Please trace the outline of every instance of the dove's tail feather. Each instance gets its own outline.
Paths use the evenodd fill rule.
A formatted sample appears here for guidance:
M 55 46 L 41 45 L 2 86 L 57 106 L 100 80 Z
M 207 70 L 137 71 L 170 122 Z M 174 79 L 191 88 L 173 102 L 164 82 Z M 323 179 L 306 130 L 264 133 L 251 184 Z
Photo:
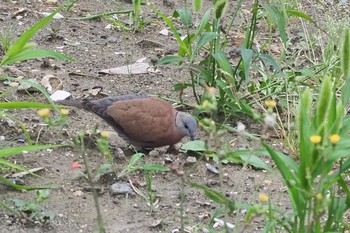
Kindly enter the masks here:
M 70 106 L 83 109 L 85 108 L 83 104 L 83 101 L 81 100 L 71 99 L 68 99 L 64 100 L 60 100 L 56 101 L 56 103 L 61 105 Z

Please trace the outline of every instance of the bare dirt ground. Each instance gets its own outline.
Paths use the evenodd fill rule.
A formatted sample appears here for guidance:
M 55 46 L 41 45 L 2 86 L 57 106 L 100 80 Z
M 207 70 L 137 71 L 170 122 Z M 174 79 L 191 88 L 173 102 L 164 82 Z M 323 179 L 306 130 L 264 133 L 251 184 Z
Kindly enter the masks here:
M 133 63 L 146 56 L 148 63 L 156 62 L 165 54 L 171 54 L 177 51 L 176 41 L 169 36 L 160 35 L 159 31 L 167 27 L 148 7 L 143 6 L 145 20 L 151 22 L 143 31 L 135 33 L 109 29 L 107 20 L 55 20 L 60 22 L 60 30 L 55 35 L 51 35 L 44 29 L 34 38 L 39 47 L 54 49 L 74 58 L 78 62 L 70 62 L 48 59 L 22 62 L 0 72 L 15 77 L 21 76 L 25 79 L 34 79 L 38 81 L 47 74 L 57 75 L 63 82 L 63 90 L 70 91 L 75 98 L 84 97 L 87 90 L 101 86 L 105 95 L 119 95 L 132 93 L 163 96 L 177 100 L 179 94 L 172 89 L 174 84 L 189 80 L 188 73 L 169 66 L 159 68 L 160 72 L 151 72 L 139 75 L 100 75 L 99 70 Z M 86 169 L 72 169 L 71 164 L 76 163 L 83 164 L 80 152 L 67 147 L 19 155 L 14 158 L 17 163 L 28 168 L 45 167 L 44 171 L 40 172 L 41 177 L 27 176 L 23 178 L 25 185 L 40 186 L 53 184 L 57 187 L 50 190 L 49 199 L 42 205 L 47 209 L 53 211 L 57 216 L 48 226 L 43 227 L 26 224 L 11 216 L 4 210 L 0 209 L 0 232 L 97 232 L 96 213 L 92 196 L 88 183 L 84 178 L 76 179 L 78 174 Z M 158 206 L 151 211 L 145 200 L 138 194 L 112 196 L 109 192 L 110 186 L 114 180 L 99 180 L 99 200 L 107 232 L 170 232 L 180 228 L 180 202 L 181 178 L 172 172 L 158 172 L 153 174 L 153 189 L 157 195 Z M 287 194 L 278 175 L 243 167 L 239 165 L 228 164 L 223 166 L 225 194 L 237 202 L 257 203 L 259 192 L 267 193 L 274 204 L 281 206 L 282 211 L 288 210 Z M 81 130 L 89 131 L 97 124 L 100 130 L 113 130 L 94 115 L 78 110 L 72 110 L 69 123 L 62 129 L 50 129 L 44 125 L 34 111 L 19 111 L 12 113 L 25 123 L 33 139 L 38 138 L 39 142 L 57 144 L 70 141 Z M 56 7 L 46 1 L 20 1 L 0 0 L 0 31 L 4 32 L 11 27 L 16 37 L 40 19 L 43 12 L 50 12 Z M 190 227 L 200 224 L 208 224 L 218 206 L 206 198 L 200 190 L 187 186 L 184 206 L 185 216 L 185 226 Z M 117 10 L 132 9 L 131 5 L 125 2 L 105 0 L 87 0 L 79 2 L 70 12 L 61 11 L 66 18 L 79 17 Z M 166 148 L 159 148 L 144 159 L 146 163 L 164 164 L 170 161 L 170 166 L 186 172 L 192 168 L 184 162 L 188 155 L 181 153 L 174 155 L 166 154 Z M 201 183 L 215 189 L 219 188 L 218 175 L 208 171 L 206 164 L 214 161 L 199 161 L 198 167 L 188 176 L 191 181 Z M 26 145 L 18 140 L 22 133 L 18 128 L 9 126 L 7 122 L 0 120 L 0 136 L 5 137 L 0 143 L 2 147 L 13 147 Z M 24 192 L 15 191 L 4 186 L 0 186 L 1 200 L 9 202 L 13 197 L 31 201 L 35 196 L 34 191 Z M 227 133 L 223 141 L 234 143 L 234 149 L 257 148 L 258 143 Z M 7 96 L 8 100 L 33 100 L 47 102 L 40 92 L 36 92 L 29 94 L 16 91 Z M 97 148 L 90 148 L 87 153 L 90 168 L 96 171 L 101 161 L 108 162 L 108 158 L 100 158 Z M 162 1 L 155 1 L 154 6 L 166 15 L 171 15 L 173 10 L 183 5 L 184 1 L 175 1 L 175 6 L 165 6 Z M 144 175 L 140 172 L 135 172 L 128 177 L 135 182 L 143 193 L 147 193 Z M 246 213 L 242 210 L 232 216 L 232 221 L 239 230 Z M 121 140 L 114 136 L 110 140 L 112 154 L 116 155 L 118 147 L 125 148 Z M 264 225 L 262 219 L 258 219 L 244 232 L 260 232 Z M 125 168 L 130 157 L 122 158 L 116 156 L 115 162 L 119 170 Z M 236 33 L 243 35 L 245 29 L 241 27 L 245 20 L 241 16 L 234 27 Z M 247 131 L 259 133 L 261 126 L 255 123 L 247 125 Z M 186 102 L 195 103 L 191 93 L 189 89 L 185 93 Z M 277 148 L 283 148 L 283 142 L 268 142 Z M 0 90 L 9 90 L 8 86 L 0 82 Z M 17 17 L 13 17 L 14 12 L 24 9 Z M 205 138 L 204 132 L 198 132 L 198 138 Z M 235 127 L 235 119 L 230 119 L 229 123 Z M 250 11 L 250 2 L 244 7 Z M 262 158 L 271 165 L 271 160 Z M 212 7 L 206 3 L 204 9 Z M 126 176 L 122 180 L 127 181 Z

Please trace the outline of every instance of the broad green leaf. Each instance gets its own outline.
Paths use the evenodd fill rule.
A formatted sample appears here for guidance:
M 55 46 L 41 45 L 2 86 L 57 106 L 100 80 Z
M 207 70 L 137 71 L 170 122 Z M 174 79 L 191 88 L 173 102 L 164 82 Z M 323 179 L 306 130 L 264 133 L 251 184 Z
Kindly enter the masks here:
M 224 71 L 231 76 L 233 82 L 233 71 L 232 66 L 229 61 L 227 57 L 224 52 L 220 51 L 218 52 L 217 52 L 212 55 L 217 63 L 218 63 L 219 67 Z
M 298 128 L 299 144 L 299 149 L 301 164 L 299 165 L 303 168 L 302 169 L 304 173 L 307 166 L 311 166 L 311 156 L 310 137 L 313 132 L 314 134 L 311 123 L 312 121 L 310 114 L 311 110 L 311 94 L 309 89 L 307 89 L 300 95 L 301 102 L 299 103 L 297 115 Z
M 198 140 L 194 140 L 196 141 L 190 141 L 183 144 L 182 143 L 181 150 L 182 150 L 186 152 L 189 151 L 193 151 L 202 152 L 207 150 L 207 148 L 204 141 Z
M 252 58 L 253 53 L 251 49 L 241 48 L 241 53 L 243 61 L 244 70 L 244 74 L 245 78 L 243 78 L 247 81 L 249 81 L 249 74 L 250 66 Z
M 287 40 L 287 35 L 285 29 L 285 21 L 283 15 L 276 6 L 272 5 L 264 5 L 263 7 L 271 16 L 278 28 L 283 44 L 286 44 Z
M 133 155 L 129 162 L 128 166 L 133 166 L 145 155 L 142 153 L 137 153 Z
M 158 171 L 167 172 L 171 170 L 168 167 L 156 164 L 145 164 L 147 165 L 143 165 L 141 168 L 142 170 L 147 171 Z
M 187 60 L 183 57 L 175 55 L 167 55 L 165 56 L 160 60 L 158 64 L 161 65 L 166 65 L 174 63 L 179 63 L 184 61 Z
M 227 5 L 227 0 L 216 0 L 214 4 L 214 10 L 215 18 L 217 19 L 221 19 L 224 15 Z
M 332 85 L 331 78 L 329 77 L 324 77 L 322 81 L 322 84 L 320 92 L 318 99 L 316 114 L 316 124 L 315 126 L 317 129 L 321 127 L 326 123 L 326 119 L 328 114 L 329 114 L 330 106 L 332 102 L 331 100 L 332 98 Z
M 277 72 L 281 72 L 281 70 L 279 66 L 275 60 L 271 55 L 267 54 L 259 54 L 259 58 L 266 61 L 271 65 L 272 65 Z
M 236 150 L 238 151 L 229 152 L 225 155 L 224 160 L 231 161 L 231 159 L 233 159 L 232 161 L 235 162 L 236 158 L 239 157 L 241 161 L 240 163 L 253 166 L 254 167 L 259 169 L 263 169 L 272 172 L 272 169 L 268 166 L 267 166 L 265 162 L 264 162 L 258 157 L 252 154 L 252 152 L 248 153 L 249 154 L 245 153 L 248 151 L 242 151 L 244 153 L 239 153 L 241 152 L 240 150 Z
M 199 54 L 200 49 L 207 43 L 213 40 L 217 37 L 217 33 L 215 32 L 205 32 L 201 37 L 198 42 L 196 47 L 192 55 L 193 57 L 192 56 L 191 61 L 197 54 L 198 52 Z
M 192 84 L 188 83 L 178 83 L 174 85 L 173 86 L 173 90 L 176 91 L 180 91 L 192 86 Z
M 192 24 L 192 15 L 188 8 L 186 7 L 184 7 L 178 10 L 174 11 L 173 17 L 177 18 L 178 17 L 180 16 L 182 24 L 186 27 L 190 27 Z
M 286 165 L 281 157 L 265 143 L 263 142 L 262 144 L 270 154 L 277 167 L 283 178 L 288 187 L 288 189 L 292 198 L 291 199 L 293 206 L 294 209 L 297 209 L 304 208 L 304 203 L 298 202 L 299 201 L 300 201 L 299 195 L 298 184 L 298 180 L 288 167 Z
M 98 168 L 97 172 L 99 173 L 97 174 L 102 174 L 113 165 L 109 163 L 106 164 L 104 164 Z
M 203 31 L 209 23 L 210 18 L 210 14 L 212 12 L 209 10 L 207 10 L 203 16 L 200 24 L 197 30 L 195 38 L 199 37 L 197 36 L 201 34 L 202 34 Z
M 192 3 L 193 1 L 193 6 L 195 11 L 198 12 L 201 10 L 202 6 L 202 0 L 193 0 Z
M 211 82 L 213 81 L 213 77 L 209 70 L 204 67 L 205 66 L 191 64 L 191 65 L 188 66 L 189 69 L 193 71 L 198 75 L 203 78 L 206 82 Z

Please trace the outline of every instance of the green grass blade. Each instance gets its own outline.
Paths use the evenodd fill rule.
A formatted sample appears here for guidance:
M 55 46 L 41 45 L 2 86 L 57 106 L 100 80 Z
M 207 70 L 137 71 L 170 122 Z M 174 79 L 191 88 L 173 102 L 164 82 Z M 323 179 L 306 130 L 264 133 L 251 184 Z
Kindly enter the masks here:
M 215 39 L 216 37 L 217 39 L 218 34 L 215 32 L 205 32 L 201 37 L 198 42 L 196 47 L 192 55 L 194 58 L 197 54 L 205 44 Z
M 276 6 L 270 5 L 266 5 L 262 7 L 271 15 L 271 16 L 278 28 L 283 44 L 286 44 L 287 40 L 287 35 L 285 29 L 285 21 L 283 15 L 278 9 Z
M 207 10 L 203 16 L 200 24 L 195 35 L 196 35 L 195 38 L 199 37 L 197 36 L 201 34 L 202 34 L 202 33 L 207 26 L 209 25 L 210 15 L 211 11 L 209 10 Z
M 297 210 L 303 209 L 305 207 L 303 202 L 301 202 L 305 199 L 301 198 L 300 199 L 301 192 L 299 195 L 299 190 L 296 188 L 299 186 L 297 177 L 294 172 L 293 174 L 291 171 L 286 165 L 281 157 L 270 148 L 267 144 L 263 142 L 262 144 L 270 154 L 271 157 L 277 166 L 277 167 L 283 178 L 283 179 L 288 187 L 289 192 L 291 197 L 291 201 L 294 209 Z
M 181 21 L 184 26 L 186 27 L 190 27 L 192 24 L 192 15 L 188 8 L 186 7 L 184 7 L 178 10 L 174 11 L 173 17 L 177 18 L 178 17 L 180 16 Z
M 342 90 L 342 100 L 345 107 L 348 103 L 350 98 L 350 30 L 348 29 L 346 29 L 344 35 L 343 46 L 341 50 L 341 64 L 344 76 L 345 82 L 345 84 Z
M 4 111 L 0 111 L 0 118 L 6 119 L 7 118 L 11 119 L 12 121 L 16 122 L 17 125 L 19 125 L 26 137 L 27 143 L 30 145 L 32 145 L 32 140 L 31 142 L 30 136 L 27 129 L 26 128 L 26 127 L 21 121 L 14 117 L 10 114 L 5 113 Z
M 45 149 L 54 148 L 65 146 L 68 146 L 66 145 L 57 145 L 49 144 L 47 145 L 36 145 L 22 146 L 7 148 L 0 149 L 0 158 L 3 158 L 11 156 L 22 153 L 24 151 L 33 151 Z
M 50 22 L 55 15 L 60 11 L 62 7 L 59 7 L 52 13 L 48 16 L 42 19 L 34 25 L 28 30 L 22 34 L 20 38 L 15 42 L 7 52 L 2 61 L 0 64 L 1 67 L 4 63 L 9 64 L 7 60 L 11 59 L 22 51 L 31 38 L 41 29 Z
M 193 6 L 195 11 L 198 12 L 201 10 L 202 6 L 202 0 L 193 0 L 192 3 L 193 1 Z
M 1 164 L 4 168 L 5 167 L 18 170 L 25 172 L 27 172 L 35 176 L 39 177 L 38 175 L 29 171 L 24 167 L 21 166 L 8 161 L 4 159 L 0 158 L 0 166 Z
M 214 8 L 215 18 L 217 19 L 221 19 L 223 16 L 225 12 L 227 5 L 227 0 L 216 0 L 214 4 Z
M 76 60 L 65 55 L 51 50 L 37 49 L 26 49 L 28 50 L 24 50 L 9 58 L 2 62 L 2 65 L 14 64 L 14 63 L 26 60 L 38 58 L 44 58 L 48 57 L 70 61 L 72 62 Z
M 210 199 L 216 203 L 225 205 L 226 206 L 232 211 L 235 209 L 235 202 L 232 200 L 228 198 L 223 194 L 222 193 L 212 189 L 200 184 L 196 183 L 191 183 L 192 188 L 193 187 L 201 190 L 204 191 L 205 195 Z
M 2 176 L 0 176 L 0 180 L 2 183 L 15 188 L 21 190 L 34 190 L 47 189 L 51 189 L 57 187 L 54 185 L 49 185 L 41 187 L 29 186 L 24 186 L 15 184 L 4 177 Z
M 160 60 L 158 64 L 161 65 L 166 65 L 174 63 L 178 63 L 182 62 L 186 60 L 184 57 L 175 55 L 167 55 L 165 56 L 161 59 Z
M 46 104 L 35 102 L 29 102 L 23 101 L 25 102 L 0 102 L 0 109 L 24 109 L 31 108 L 29 109 L 36 108 L 52 108 L 52 105 L 50 104 Z
M 215 53 L 211 56 L 213 56 L 215 60 L 218 64 L 220 68 L 231 76 L 232 79 L 233 77 L 233 70 L 229 60 L 228 59 L 224 52 L 220 51 Z
M 300 11 L 294 10 L 288 9 L 290 10 L 287 10 L 288 15 L 295 16 L 306 20 L 310 22 L 314 22 L 310 16 L 305 13 Z
M 155 8 L 152 7 L 152 10 L 159 16 L 163 19 L 163 20 L 170 28 L 177 41 L 178 44 L 181 49 L 185 50 L 186 54 L 189 54 L 187 55 L 191 56 L 191 52 L 184 42 L 182 40 L 180 35 L 177 31 L 175 27 L 170 19 Z
M 312 119 L 310 118 L 311 104 L 311 94 L 309 88 L 301 94 L 301 101 L 298 107 L 297 119 L 298 125 L 299 147 L 299 156 L 300 160 L 299 171 L 299 176 L 303 185 L 307 185 L 306 174 L 306 170 L 312 166 L 312 149 L 310 146 L 310 138 L 313 132 L 311 124 Z

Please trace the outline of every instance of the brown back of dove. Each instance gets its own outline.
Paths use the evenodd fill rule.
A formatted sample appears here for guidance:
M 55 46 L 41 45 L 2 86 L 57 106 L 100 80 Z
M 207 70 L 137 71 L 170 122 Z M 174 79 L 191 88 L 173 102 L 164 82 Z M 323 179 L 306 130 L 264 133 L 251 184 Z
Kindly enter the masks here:
M 94 113 L 106 121 L 109 125 L 113 127 L 122 138 L 136 147 L 147 150 L 168 145 L 173 145 L 180 141 L 183 137 L 187 136 L 194 140 L 197 127 L 197 122 L 194 117 L 187 113 L 177 111 L 171 104 L 164 100 L 146 96 L 128 95 L 121 95 L 123 96 L 110 97 L 94 100 L 61 100 L 56 102 L 59 104 L 80 108 Z

